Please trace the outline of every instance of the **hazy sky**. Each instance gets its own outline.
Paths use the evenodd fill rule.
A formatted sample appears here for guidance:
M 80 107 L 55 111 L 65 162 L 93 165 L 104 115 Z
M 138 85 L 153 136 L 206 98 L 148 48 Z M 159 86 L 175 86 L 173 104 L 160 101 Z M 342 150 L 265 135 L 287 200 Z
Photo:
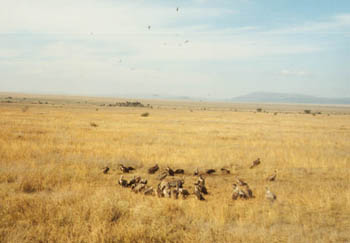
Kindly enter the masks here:
M 226 98 L 258 91 L 298 93 L 329 97 L 350 96 L 350 0 L 154 0 L 2 0 L 0 11 L 0 91 L 32 92 L 101 95 L 126 94 L 159 94 L 219 98 Z

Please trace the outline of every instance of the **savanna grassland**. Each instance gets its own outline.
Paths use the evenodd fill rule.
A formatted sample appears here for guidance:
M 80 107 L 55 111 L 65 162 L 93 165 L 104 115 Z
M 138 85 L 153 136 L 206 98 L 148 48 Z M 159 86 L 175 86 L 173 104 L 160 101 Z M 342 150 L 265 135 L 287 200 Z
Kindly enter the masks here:
M 86 99 L 81 97 L 59 98 L 46 97 L 23 98 L 19 96 L 9 99 L 2 95 L 0 106 L 0 242 L 350 242 L 350 110 L 346 107 L 263 106 L 262 112 L 255 112 L 258 105 L 232 105 L 223 103 L 142 101 L 142 103 L 150 103 L 150 107 L 111 107 L 100 104 L 117 101 L 96 98 Z M 135 167 L 135 171 L 125 175 L 126 180 L 138 175 L 148 179 L 148 184 L 154 187 L 158 184 L 157 174 L 147 175 L 147 169 L 157 163 L 162 170 L 168 165 L 174 169 L 181 168 L 185 170 L 185 188 L 192 192 L 194 181 L 193 171 L 197 166 L 200 172 L 210 168 L 218 170 L 214 175 L 205 175 L 209 195 L 204 195 L 206 201 L 200 201 L 192 194 L 186 199 L 171 199 L 132 193 L 130 189 L 122 188 L 117 182 L 122 173 L 118 168 L 119 163 Z M 232 184 L 237 176 L 249 183 L 255 198 L 235 201 L 231 199 Z M 265 186 L 277 195 L 277 200 L 271 204 L 265 197 Z M 277 181 L 269 182 L 265 179 L 277 169 Z M 261 158 L 261 164 L 250 170 L 251 161 Z M 321 114 L 304 114 L 305 109 L 318 110 Z M 231 174 L 221 174 L 220 167 L 230 168 Z M 108 174 L 103 174 L 102 169 L 106 166 L 112 168 Z M 140 116 L 147 111 L 150 116 Z

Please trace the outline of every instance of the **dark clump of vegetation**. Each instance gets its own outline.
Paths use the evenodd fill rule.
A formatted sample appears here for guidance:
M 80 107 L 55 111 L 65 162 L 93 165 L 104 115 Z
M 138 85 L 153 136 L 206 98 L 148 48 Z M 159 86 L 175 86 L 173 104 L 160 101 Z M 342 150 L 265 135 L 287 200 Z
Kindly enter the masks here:
M 256 111 L 258 112 L 262 112 L 262 108 L 257 108 Z
M 22 108 L 22 112 L 24 112 L 28 111 L 29 107 L 30 106 L 25 106 Z
M 304 110 L 304 113 L 307 114 L 311 114 L 311 110 Z
M 143 113 L 140 115 L 143 117 L 148 117 L 150 114 L 147 112 Z
M 90 126 L 94 127 L 98 127 L 98 125 L 96 123 L 92 122 L 90 122 Z
M 124 102 L 118 102 L 114 105 L 116 106 L 125 107 L 146 107 L 143 104 L 137 101 L 135 102 L 131 102 L 128 101 Z

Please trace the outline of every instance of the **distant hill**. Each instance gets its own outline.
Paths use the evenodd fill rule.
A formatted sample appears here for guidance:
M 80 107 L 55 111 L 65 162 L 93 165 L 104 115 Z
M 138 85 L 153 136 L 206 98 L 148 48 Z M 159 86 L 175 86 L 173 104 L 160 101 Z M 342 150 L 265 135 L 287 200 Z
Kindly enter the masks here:
M 296 94 L 280 93 L 260 92 L 252 93 L 242 96 L 235 97 L 229 100 L 234 102 L 251 103 L 289 103 L 310 104 L 350 104 L 350 98 L 332 98 L 318 97 L 307 95 Z

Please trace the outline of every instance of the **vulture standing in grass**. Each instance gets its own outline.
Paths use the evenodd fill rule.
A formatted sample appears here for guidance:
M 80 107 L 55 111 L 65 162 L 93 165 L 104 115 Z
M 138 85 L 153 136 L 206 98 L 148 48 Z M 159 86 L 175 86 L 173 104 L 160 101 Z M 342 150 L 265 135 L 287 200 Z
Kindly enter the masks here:
M 239 189 L 237 185 L 235 184 L 233 184 L 233 189 L 232 198 L 233 200 L 237 200 L 239 196 Z
M 212 174 L 216 172 L 216 170 L 214 169 L 209 169 L 205 172 L 208 174 Z
M 165 171 L 163 172 L 159 175 L 159 180 L 163 180 L 164 179 L 168 176 L 168 172 Z
M 221 168 L 221 170 L 223 173 L 230 174 L 230 170 L 229 170 L 225 168 Z
M 203 201 L 201 200 L 205 200 L 205 199 L 202 194 L 201 192 L 201 188 L 197 185 L 195 185 L 195 189 L 194 194 L 196 195 L 197 199 Z
M 270 191 L 268 187 L 266 187 L 266 193 L 265 195 L 266 199 L 271 200 L 269 201 L 273 202 L 277 199 L 276 195 L 272 192 Z
M 251 167 L 250 165 L 250 169 L 251 169 L 257 166 L 261 163 L 260 158 L 256 159 L 254 162 L 253 160 Z
M 157 163 L 156 165 L 148 169 L 148 173 L 150 174 L 154 174 L 155 172 L 159 170 L 159 167 Z
M 174 172 L 168 165 L 166 169 L 166 170 L 170 176 L 174 176 L 175 173 Z
M 126 181 L 123 177 L 123 176 L 122 174 L 118 182 L 120 186 L 121 185 L 123 187 L 127 187 L 128 185 L 127 179 Z
M 129 168 L 126 167 L 122 164 L 121 163 L 119 167 L 120 169 L 123 173 L 129 173 Z
M 275 181 L 277 176 L 277 170 L 275 170 L 274 174 L 270 175 L 267 179 L 269 181 Z
M 236 178 L 236 180 L 237 184 L 241 186 L 244 186 L 249 185 L 241 179 L 240 178 Z
M 154 190 L 152 189 L 154 188 L 150 187 L 144 191 L 144 195 L 153 195 Z
M 182 169 L 177 169 L 173 172 L 176 174 L 184 174 L 184 170 Z
M 135 170 L 135 168 L 130 166 L 126 168 L 130 171 Z
M 104 168 L 103 173 L 106 174 L 109 172 L 110 168 L 108 166 Z

